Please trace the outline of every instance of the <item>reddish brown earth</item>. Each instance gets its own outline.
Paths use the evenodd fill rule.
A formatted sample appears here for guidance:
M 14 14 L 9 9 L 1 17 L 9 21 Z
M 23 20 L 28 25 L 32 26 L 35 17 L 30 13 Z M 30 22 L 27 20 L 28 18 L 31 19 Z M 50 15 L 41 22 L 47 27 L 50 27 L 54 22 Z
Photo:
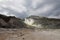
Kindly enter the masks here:
M 50 30 L 39 30 L 35 29 L 37 30 L 27 29 L 0 29 L 0 40 L 60 40 L 60 29 Z

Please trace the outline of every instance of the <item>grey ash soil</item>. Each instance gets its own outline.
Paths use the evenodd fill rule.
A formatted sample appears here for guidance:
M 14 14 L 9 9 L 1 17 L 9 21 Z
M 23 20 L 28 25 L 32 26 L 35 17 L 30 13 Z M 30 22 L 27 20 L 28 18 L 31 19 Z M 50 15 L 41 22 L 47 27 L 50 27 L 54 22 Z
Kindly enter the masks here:
M 44 30 L 40 29 L 41 30 L 34 29 L 36 30 L 23 28 L 21 29 L 6 29 L 0 28 L 0 40 L 60 40 L 60 29 L 48 29 L 50 30 L 42 29 Z

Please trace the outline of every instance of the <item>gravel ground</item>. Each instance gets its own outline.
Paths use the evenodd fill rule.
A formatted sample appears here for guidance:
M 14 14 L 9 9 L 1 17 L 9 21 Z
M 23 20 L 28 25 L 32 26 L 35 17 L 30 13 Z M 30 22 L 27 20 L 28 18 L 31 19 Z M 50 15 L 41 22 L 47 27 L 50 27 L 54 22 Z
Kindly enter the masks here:
M 36 30 L 28 29 L 23 29 L 25 28 L 21 29 L 6 29 L 0 28 L 0 40 L 60 40 L 60 29 L 55 29 L 51 30 L 53 29 L 47 30 L 40 30 L 34 29 Z

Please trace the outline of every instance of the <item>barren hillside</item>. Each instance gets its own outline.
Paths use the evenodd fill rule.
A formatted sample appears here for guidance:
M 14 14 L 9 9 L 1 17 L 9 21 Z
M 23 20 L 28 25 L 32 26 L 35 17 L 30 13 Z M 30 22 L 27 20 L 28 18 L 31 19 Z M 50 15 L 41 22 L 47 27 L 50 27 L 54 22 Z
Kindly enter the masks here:
M 37 16 L 29 17 L 27 18 L 27 21 L 26 20 L 23 20 L 19 18 L 17 18 L 13 16 L 4 16 L 4 15 L 0 15 L 0 40 L 60 40 L 60 25 L 59 24 L 60 24 L 60 19 L 49 19 L 49 18 L 45 18 L 45 17 L 37 17 Z M 39 25 L 41 24 L 42 26 L 41 27 L 43 27 L 43 28 L 40 28 L 40 26 L 39 27 L 37 26 L 37 23 Z M 45 29 L 47 25 L 47 29 Z M 32 19 L 33 21 L 30 20 Z M 57 29 L 58 27 L 59 29 Z M 34 25 L 32 26 L 32 25 Z M 28 26 L 28 27 L 27 26 Z M 34 26 L 34 27 L 33 26 Z M 55 27 L 56 26 L 56 27 Z M 38 28 L 37 28 L 38 27 Z

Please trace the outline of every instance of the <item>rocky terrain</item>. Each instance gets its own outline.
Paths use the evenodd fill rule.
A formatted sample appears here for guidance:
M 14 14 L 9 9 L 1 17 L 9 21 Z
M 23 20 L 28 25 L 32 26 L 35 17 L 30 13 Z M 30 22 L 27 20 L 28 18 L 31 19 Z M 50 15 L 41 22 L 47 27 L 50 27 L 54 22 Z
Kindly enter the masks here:
M 2 15 L 0 14 L 0 40 L 60 40 L 60 25 L 59 24 L 60 24 L 60 19 L 52 19 L 53 18 L 39 17 L 39 16 L 30 16 L 30 17 L 28 17 L 25 20 L 22 20 L 23 19 L 17 18 L 15 16 L 5 16 L 5 15 Z M 41 26 L 42 28 L 39 27 Z M 47 28 L 46 30 L 45 28 Z M 44 28 L 42 29 L 42 28 Z M 47 27 L 46 27 L 47 26 Z M 59 28 L 59 29 L 58 29 Z
M 53 29 L 48 30 L 44 29 L 45 30 L 38 30 L 34 29 L 36 30 L 27 29 L 23 28 L 25 29 L 1 29 L 0 27 L 0 40 L 60 40 L 60 29 L 55 29 L 51 30 Z
M 25 22 L 24 24 L 23 21 L 19 18 L 14 17 L 16 16 L 9 16 L 1 15 L 0 13 L 0 28 L 25 28 L 26 24 L 25 26 Z

